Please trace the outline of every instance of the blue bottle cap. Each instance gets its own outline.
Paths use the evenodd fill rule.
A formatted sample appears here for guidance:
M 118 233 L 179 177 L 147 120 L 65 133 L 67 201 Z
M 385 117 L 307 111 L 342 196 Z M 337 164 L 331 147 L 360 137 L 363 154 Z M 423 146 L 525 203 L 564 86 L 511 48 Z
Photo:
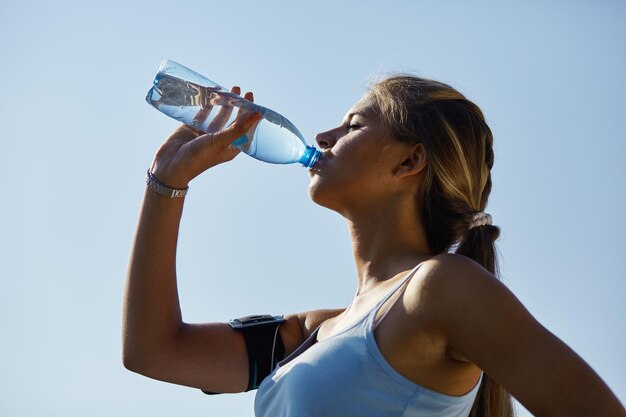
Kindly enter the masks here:
M 311 168 L 320 158 L 321 152 L 314 147 L 307 145 L 307 146 L 299 162 L 303 164 L 303 166 L 307 168 Z

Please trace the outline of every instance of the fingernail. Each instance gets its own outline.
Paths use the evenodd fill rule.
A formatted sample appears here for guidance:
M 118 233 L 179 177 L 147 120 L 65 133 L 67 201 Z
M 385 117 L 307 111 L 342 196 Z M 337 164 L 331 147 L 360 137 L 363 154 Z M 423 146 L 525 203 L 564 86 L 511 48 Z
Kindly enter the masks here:
M 249 138 L 244 134 L 237 139 L 231 143 L 231 145 L 236 146 L 242 145 L 248 142 Z

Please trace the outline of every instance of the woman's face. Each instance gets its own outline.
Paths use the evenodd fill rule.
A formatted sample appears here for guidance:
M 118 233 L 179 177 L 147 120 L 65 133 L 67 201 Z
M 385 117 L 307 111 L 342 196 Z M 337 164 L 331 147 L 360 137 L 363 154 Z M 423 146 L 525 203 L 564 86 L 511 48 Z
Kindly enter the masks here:
M 315 139 L 323 153 L 321 159 L 309 172 L 311 177 L 309 188 L 309 194 L 316 203 L 344 214 L 348 213 L 353 209 L 379 203 L 394 190 L 394 169 L 406 152 L 406 145 L 392 138 L 384 128 L 373 100 L 366 96 L 352 107 L 339 126 L 318 134 Z

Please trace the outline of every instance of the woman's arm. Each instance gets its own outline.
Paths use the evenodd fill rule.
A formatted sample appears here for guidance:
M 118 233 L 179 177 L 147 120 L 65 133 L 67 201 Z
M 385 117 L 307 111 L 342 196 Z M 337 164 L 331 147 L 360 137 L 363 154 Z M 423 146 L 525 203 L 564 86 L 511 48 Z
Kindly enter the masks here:
M 596 373 L 570 348 L 536 321 L 520 302 L 504 285 L 478 264 L 468 258 L 457 255 L 438 256 L 428 269 L 426 277 L 420 286 L 421 299 L 425 300 L 428 319 L 442 331 L 451 347 L 462 354 L 505 388 L 534 415 L 550 417 L 626 416 L 624 408 L 616 397 Z
M 145 192 L 130 260 L 125 293 L 122 336 L 124 366 L 133 371 L 155 379 L 215 392 L 242 392 L 247 388 L 249 374 L 248 357 L 244 339 L 241 333 L 226 323 L 189 324 L 183 322 L 177 289 L 176 266 L 176 249 L 183 204 L 183 198 L 166 198 L 148 188 Z M 230 144 L 247 132 L 259 118 L 258 114 L 239 115 L 233 125 L 221 131 L 231 112 L 223 108 L 208 126 L 212 134 L 201 135 L 196 131 L 183 125 L 173 132 L 157 152 L 151 171 L 160 181 L 173 188 L 185 188 L 191 179 L 211 167 L 235 158 L 239 151 Z M 341 309 L 319 310 L 287 315 L 279 330 L 287 354 L 291 353 L 324 320 L 340 313 Z M 201 111 L 197 117 L 202 125 L 209 113 Z M 253 101 L 252 93 L 243 96 Z M 235 87 L 232 91 L 239 95 L 239 89 Z
M 166 198 L 147 188 L 145 193 L 134 243 L 131 254 L 126 286 L 123 317 L 123 362 L 127 368 L 154 378 L 215 391 L 242 391 L 247 385 L 247 359 L 243 337 L 224 323 L 193 325 L 183 323 L 178 296 L 176 278 L 176 247 L 183 202 L 183 198 Z M 226 129 L 203 135 L 183 125 L 174 131 L 157 152 L 151 171 L 160 181 L 173 188 L 185 188 L 191 179 L 211 167 L 234 158 L 240 152 L 230 144 L 246 132 L 261 117 L 256 112 L 238 116 L 235 123 Z

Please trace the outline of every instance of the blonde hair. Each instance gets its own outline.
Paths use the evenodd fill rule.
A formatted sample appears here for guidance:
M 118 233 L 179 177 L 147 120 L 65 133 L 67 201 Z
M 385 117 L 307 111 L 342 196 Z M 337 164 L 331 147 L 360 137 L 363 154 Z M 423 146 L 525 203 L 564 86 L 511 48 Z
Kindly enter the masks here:
M 422 218 L 431 251 L 436 254 L 453 251 L 473 259 L 494 275 L 498 275 L 494 241 L 499 237 L 500 229 L 490 224 L 471 228 L 474 213 L 485 211 L 491 189 L 491 171 L 494 161 L 492 134 L 479 107 L 464 97 L 460 92 L 443 83 L 410 75 L 396 75 L 373 84 L 368 94 L 374 99 L 384 126 L 398 140 L 412 144 L 422 143 L 428 156 L 428 165 L 418 193 Z M 511 395 L 485 373 L 469 417 L 514 417 Z

